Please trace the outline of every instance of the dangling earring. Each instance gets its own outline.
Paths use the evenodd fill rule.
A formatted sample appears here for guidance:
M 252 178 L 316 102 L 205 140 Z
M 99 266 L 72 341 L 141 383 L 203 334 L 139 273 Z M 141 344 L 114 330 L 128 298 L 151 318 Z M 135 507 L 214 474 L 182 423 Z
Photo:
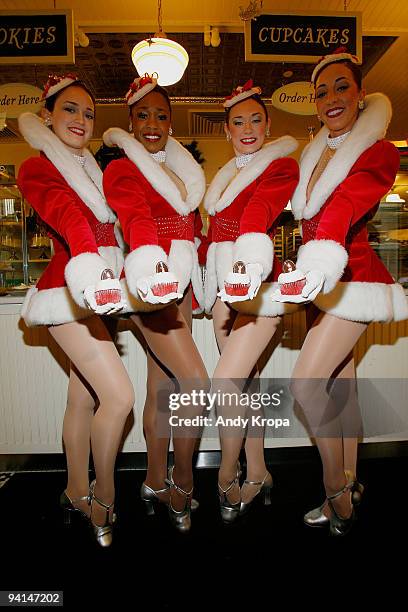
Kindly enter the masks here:
M 266 137 L 270 137 L 270 130 L 268 126 L 265 133 Z
M 231 140 L 231 136 L 230 132 L 227 132 L 226 137 L 227 142 L 230 142 Z
M 46 127 L 50 127 L 52 123 L 51 120 L 52 119 L 48 116 L 47 116 L 44 121 Z
M 169 127 L 169 130 L 168 133 L 170 137 L 173 133 L 172 127 Z
M 132 122 L 129 122 L 128 130 L 130 134 L 131 132 L 132 134 L 133 129 L 132 124 Z
M 317 117 L 317 118 L 321 123 L 321 118 L 318 114 Z
M 364 110 L 365 108 L 365 104 L 364 100 L 359 100 L 358 105 L 359 110 Z

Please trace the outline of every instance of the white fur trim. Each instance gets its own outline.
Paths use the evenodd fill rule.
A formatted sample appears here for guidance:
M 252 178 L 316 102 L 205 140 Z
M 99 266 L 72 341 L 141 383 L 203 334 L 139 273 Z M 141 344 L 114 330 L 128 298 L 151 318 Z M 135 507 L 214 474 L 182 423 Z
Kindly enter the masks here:
M 123 235 L 122 229 L 120 224 L 118 220 L 115 223 L 114 227 L 114 231 L 115 237 L 119 247 L 122 251 L 126 251 L 126 244 Z
M 192 242 L 185 240 L 172 240 L 168 260 L 169 271 L 173 273 L 179 282 L 178 289 L 178 293 L 183 293 L 190 282 L 193 267 L 195 247 Z
M 240 313 L 244 314 L 270 317 L 281 316 L 285 314 L 291 314 L 300 309 L 303 305 L 273 301 L 272 297 L 273 293 L 279 288 L 279 284 L 275 282 L 273 283 L 262 283 L 256 296 L 253 300 L 248 300 L 240 302 L 234 302 L 230 304 L 232 308 Z
M 400 321 L 408 319 L 408 298 L 405 294 L 404 288 L 398 283 L 394 283 L 396 284 L 391 285 L 392 294 L 393 314 L 394 312 L 393 321 Z
M 218 286 L 216 268 L 216 251 L 217 243 L 213 242 L 209 246 L 207 253 L 204 286 L 204 308 L 206 313 L 210 314 L 217 297 Z
M 314 139 L 304 150 L 301 158 L 300 169 L 300 179 L 291 201 L 293 213 L 296 219 L 310 219 L 316 215 L 332 193 L 337 187 L 348 175 L 352 167 L 363 152 L 385 136 L 387 128 L 392 116 L 392 108 L 389 99 L 380 92 L 366 96 L 365 101 L 366 107 L 360 114 L 349 135 L 337 150 L 314 186 L 307 205 L 306 200 L 307 187 L 314 169 L 326 146 L 326 138 L 329 131 L 324 125 Z
M 51 288 L 39 291 L 37 288 L 31 288 L 27 293 L 22 307 L 21 314 L 27 326 L 48 325 L 57 325 L 71 322 L 92 316 L 93 312 L 86 308 L 82 308 L 75 303 L 67 287 Z
M 265 280 L 269 275 L 272 269 L 273 263 L 273 256 L 274 250 L 272 241 L 267 234 L 252 232 L 239 236 L 233 247 L 233 264 L 237 261 L 242 261 L 246 264 L 252 264 L 259 263 L 262 267 L 262 280 Z
M 85 305 L 83 293 L 87 286 L 94 285 L 101 280 L 101 274 L 105 269 L 109 267 L 108 263 L 97 253 L 83 253 L 71 258 L 65 268 L 64 274 L 67 285 L 74 300 L 82 308 L 86 307 Z
M 348 253 L 342 245 L 332 240 L 312 240 L 299 248 L 296 265 L 302 272 L 306 273 L 316 269 L 322 272 L 325 278 L 323 288 L 323 293 L 330 293 L 342 276 L 348 261 Z
M 357 64 L 361 64 L 361 62 L 354 56 L 349 53 L 345 52 L 346 53 L 330 54 L 325 56 L 315 67 L 312 74 L 311 79 L 311 83 L 314 84 L 316 76 L 326 65 L 344 60 Z
M 31 113 L 23 113 L 18 120 L 19 129 L 25 140 L 34 148 L 44 152 L 47 157 L 57 169 L 71 188 L 76 192 L 81 199 L 93 213 L 98 220 L 103 223 L 115 221 L 116 217 L 107 204 L 103 194 L 102 181 L 102 173 L 93 156 L 88 150 L 84 150 L 86 172 L 79 164 L 61 141 L 43 122 L 38 116 Z
M 202 270 L 198 260 L 197 246 L 193 246 L 193 265 L 191 273 L 191 280 L 193 291 L 195 298 L 199 305 L 199 307 L 193 311 L 193 314 L 198 314 L 204 310 L 204 291 Z
M 264 146 L 257 152 L 249 163 L 237 174 L 235 158 L 232 159 L 218 171 L 210 185 L 205 196 L 204 205 L 209 214 L 213 215 L 227 208 L 244 189 L 260 176 L 273 161 L 280 158 L 285 157 L 297 149 L 298 145 L 297 141 L 290 136 L 284 136 Z
M 217 279 L 218 289 L 223 289 L 226 276 L 233 270 L 233 250 L 234 243 L 230 241 L 216 243 L 215 263 Z
M 67 77 L 66 77 L 62 79 L 57 83 L 49 88 L 46 95 L 45 94 L 45 99 L 47 99 L 55 94 L 59 91 L 75 83 L 78 79 Z
M 168 262 L 167 254 L 165 252 L 159 245 L 146 245 L 139 247 L 127 255 L 124 266 L 127 283 L 130 291 L 136 298 L 138 295 L 136 284 L 139 278 L 152 275 L 156 273 L 156 265 L 160 262 Z
M 165 148 L 166 152 L 166 165 L 182 180 L 185 185 L 187 193 L 186 201 L 183 200 L 176 185 L 157 162 L 153 160 L 142 144 L 137 141 L 132 135 L 119 128 L 110 128 L 103 135 L 104 142 L 109 146 L 116 145 L 123 149 L 130 160 L 135 164 L 157 192 L 161 194 L 172 207 L 181 215 L 186 215 L 197 208 L 203 198 L 205 190 L 205 177 L 202 169 L 187 149 L 173 138 L 169 137 Z
M 408 303 L 401 286 L 397 284 L 390 284 L 366 282 L 337 283 L 333 291 L 325 295 L 319 294 L 314 301 L 320 310 L 327 312 L 342 319 L 369 323 L 373 321 L 384 322 L 404 320 L 408 318 Z
M 229 108 L 242 101 L 256 94 L 259 95 L 263 92 L 260 87 L 252 87 L 251 89 L 245 90 L 238 93 L 234 96 L 224 101 L 223 106 L 225 108 Z
M 118 247 L 109 246 L 105 247 L 103 246 L 99 246 L 98 251 L 102 258 L 107 262 L 108 266 L 114 273 L 116 278 L 120 277 L 124 264 L 124 258 L 122 250 Z

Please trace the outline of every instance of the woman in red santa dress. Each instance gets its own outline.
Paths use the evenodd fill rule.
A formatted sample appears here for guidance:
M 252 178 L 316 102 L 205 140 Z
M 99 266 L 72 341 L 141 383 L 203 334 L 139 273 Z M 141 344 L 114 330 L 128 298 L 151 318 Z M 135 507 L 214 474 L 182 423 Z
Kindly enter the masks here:
M 367 95 L 361 85 L 361 74 L 356 58 L 343 48 L 321 59 L 314 70 L 312 79 L 315 89 L 318 115 L 324 126 L 302 154 L 299 184 L 292 199 L 292 206 L 295 218 L 301 220 L 303 243 L 298 253 L 297 272 L 306 279 L 300 291 L 303 299 L 313 300 L 320 312 L 306 338 L 293 373 L 292 389 L 312 429 L 316 426 L 317 445 L 323 462 L 323 477 L 327 498 L 323 505 L 304 515 L 305 524 L 312 526 L 329 526 L 332 535 L 343 535 L 350 530 L 354 517 L 353 503 L 360 501 L 362 487 L 355 481 L 358 428 L 344 422 L 345 417 L 326 393 L 328 378 L 341 389 L 341 379 L 345 379 L 340 396 L 345 393 L 355 397 L 353 348 L 370 321 L 404 320 L 408 315 L 407 303 L 402 287 L 396 283 L 369 245 L 367 223 L 376 212 L 380 200 L 393 185 L 399 165 L 399 156 L 395 147 L 384 138 L 392 113 L 389 99 L 379 93 Z
M 91 519 L 97 541 L 102 546 L 110 546 L 112 539 L 114 488 L 114 465 L 126 419 L 133 406 L 134 396 L 132 385 L 101 315 L 119 311 L 124 305 L 119 278 L 123 265 L 123 257 L 114 234 L 115 216 L 106 203 L 102 187 L 102 174 L 93 157 L 86 147 L 92 135 L 95 113 L 94 100 L 86 85 L 73 74 L 50 77 L 44 92 L 45 104 L 42 114 L 45 121 L 28 112 L 19 117 L 20 131 L 30 145 L 41 152 L 41 156 L 28 159 L 21 165 L 18 181 L 21 191 L 46 225 L 53 242 L 54 256 L 34 289 L 29 290 L 21 312 L 27 325 L 46 325 L 50 333 L 71 361 L 67 406 L 63 426 L 63 435 L 68 467 L 68 486 L 60 499 L 68 519 L 74 511 Z M 97 479 L 89 486 L 88 475 L 90 447 Z M 100 403 L 95 413 L 95 400 Z
M 225 102 L 225 130 L 228 141 L 232 141 L 235 157 L 219 170 L 208 189 L 205 199 L 205 206 L 211 218 L 210 225 L 205 290 L 205 304 L 207 312 L 212 311 L 215 333 L 221 355 L 213 376 L 213 391 L 237 392 L 238 378 L 244 383 L 251 375 L 257 377 L 257 362 L 280 324 L 280 315 L 292 310 L 291 306 L 273 302 L 270 298 L 277 285 L 276 280 L 281 268 L 279 260 L 274 256 L 272 240 L 279 222 L 279 217 L 292 195 L 298 180 L 298 166 L 295 160 L 287 157 L 297 148 L 297 142 L 287 135 L 264 146 L 265 137 L 269 135 L 270 121 L 265 105 L 260 96 L 261 90 L 250 82 L 237 88 Z M 241 490 L 239 486 L 240 469 L 238 459 L 245 432 L 244 428 L 236 429 L 220 426 L 220 435 L 222 455 L 218 481 L 221 515 L 224 522 L 229 523 L 248 510 L 253 499 L 262 492 L 267 503 L 273 479 L 265 466 L 263 431 L 252 434 L 248 432 L 245 447 L 247 466 L 246 479 Z M 235 416 L 241 414 L 238 406 L 228 408 L 218 405 L 219 416 Z
M 191 524 L 190 514 L 193 488 L 192 457 L 196 440 L 196 430 L 187 431 L 180 426 L 173 436 L 175 463 L 167 479 L 167 459 L 169 435 L 163 428 L 163 407 L 158 406 L 158 391 L 164 384 L 168 386 L 173 377 L 177 380 L 178 392 L 188 392 L 207 385 L 206 369 L 191 335 L 191 284 L 199 303 L 203 301 L 203 289 L 194 238 L 194 212 L 204 195 L 205 181 L 202 169 L 187 150 L 171 137 L 171 107 L 167 92 L 157 84 L 156 78 L 146 75 L 133 82 L 126 97 L 129 108 L 132 135 L 118 128 L 110 128 L 103 137 L 107 145 L 116 145 L 124 150 L 125 158 L 110 163 L 104 174 L 104 187 L 109 204 L 117 212 L 130 252 L 124 260 L 130 310 L 136 313 L 132 317 L 146 340 L 148 365 L 147 393 L 143 421 L 148 457 L 148 472 L 140 493 L 149 513 L 154 512 L 154 504 L 160 501 L 168 504 L 169 516 L 174 526 L 181 532 L 189 531 Z M 193 416 L 202 412 L 202 407 L 186 406 L 183 415 Z

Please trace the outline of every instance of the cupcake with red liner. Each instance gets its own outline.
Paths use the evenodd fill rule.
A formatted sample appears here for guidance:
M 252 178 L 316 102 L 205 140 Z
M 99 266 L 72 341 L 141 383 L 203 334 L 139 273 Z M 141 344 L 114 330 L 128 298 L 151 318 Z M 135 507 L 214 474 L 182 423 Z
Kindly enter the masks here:
M 247 295 L 250 285 L 250 278 L 246 271 L 246 265 L 241 261 L 239 261 L 234 264 L 232 273 L 228 275 L 228 282 L 224 281 L 225 293 L 230 296 L 243 296 Z
M 168 271 L 167 265 L 163 262 L 159 262 L 156 267 L 156 273 L 153 277 L 154 279 L 154 283 L 151 287 L 152 294 L 159 297 L 167 296 L 166 295 L 178 292 L 178 282 L 173 274 Z
M 121 300 L 121 291 L 118 287 L 118 280 L 116 279 L 112 270 L 107 269 L 102 272 L 100 281 L 95 285 L 95 301 L 98 306 L 103 306 L 107 304 L 118 304 Z
M 286 260 L 282 265 L 283 273 L 279 274 L 278 280 L 280 291 L 282 295 L 301 295 L 303 289 L 306 283 L 306 279 L 304 273 L 297 269 L 295 264 L 290 260 Z

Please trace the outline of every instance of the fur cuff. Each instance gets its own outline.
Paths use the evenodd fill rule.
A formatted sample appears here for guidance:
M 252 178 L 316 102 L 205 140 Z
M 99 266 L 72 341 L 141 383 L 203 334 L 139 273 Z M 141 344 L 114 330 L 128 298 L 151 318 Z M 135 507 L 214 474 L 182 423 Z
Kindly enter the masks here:
M 306 273 L 312 270 L 317 270 L 323 273 L 325 279 L 322 292 L 325 294 L 331 292 L 341 278 L 348 261 L 348 254 L 344 247 L 338 242 L 331 240 L 312 240 L 299 248 L 296 266 L 303 272 Z
M 70 292 L 75 302 L 84 309 L 86 307 L 83 296 L 85 288 L 96 283 L 101 280 L 101 273 L 110 266 L 98 253 L 83 253 L 71 258 L 65 268 L 65 279 Z
M 156 266 L 159 262 L 163 262 L 167 263 L 168 260 L 167 255 L 163 249 L 157 245 L 146 245 L 137 248 L 126 257 L 124 266 L 127 284 L 131 293 L 137 297 L 138 295 L 136 285 L 139 278 L 155 274 L 156 270 Z
M 179 282 L 178 289 L 179 293 L 183 293 L 189 284 L 191 279 L 191 275 L 193 267 L 193 260 L 195 248 L 191 241 L 183 240 L 172 240 L 168 261 L 169 271 L 173 273 Z
M 263 267 L 262 280 L 265 280 L 269 275 L 272 269 L 273 263 L 273 243 L 267 234 L 252 232 L 240 236 L 236 241 L 233 247 L 233 262 L 242 261 L 246 264 L 251 264 L 258 263 Z
M 217 244 L 214 242 L 209 245 L 207 256 L 204 283 L 204 309 L 207 314 L 210 314 L 213 306 L 216 300 L 218 288 L 216 268 L 216 248 Z

